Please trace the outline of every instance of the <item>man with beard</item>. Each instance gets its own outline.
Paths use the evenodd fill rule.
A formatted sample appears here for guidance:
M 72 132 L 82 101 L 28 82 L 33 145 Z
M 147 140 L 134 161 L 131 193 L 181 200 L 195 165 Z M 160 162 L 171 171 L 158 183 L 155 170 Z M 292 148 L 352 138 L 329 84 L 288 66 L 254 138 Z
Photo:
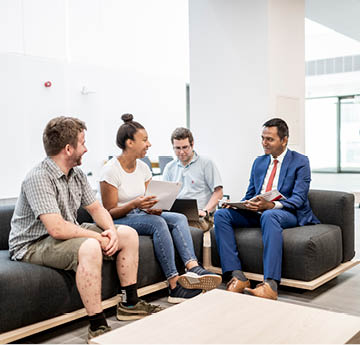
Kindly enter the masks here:
M 63 116 L 52 119 L 47 125 L 43 134 L 43 142 L 47 157 L 28 173 L 22 184 L 20 193 L 11 223 L 11 230 L 9 238 L 9 248 L 11 259 L 66 270 L 74 270 L 76 274 L 76 284 L 81 298 L 89 317 L 90 324 L 88 332 L 88 340 L 110 330 L 106 321 L 101 304 L 101 272 L 103 256 L 108 260 L 115 260 L 124 299 L 117 307 L 117 318 L 122 321 L 144 317 L 161 309 L 139 299 L 137 295 L 138 247 L 138 235 L 133 228 L 126 226 L 115 226 L 110 215 L 96 199 L 85 175 L 77 166 L 81 164 L 82 157 L 87 151 L 85 144 L 85 123 L 76 118 Z M 81 205 L 89 212 L 96 224 L 87 223 L 79 225 L 76 220 L 78 210 Z

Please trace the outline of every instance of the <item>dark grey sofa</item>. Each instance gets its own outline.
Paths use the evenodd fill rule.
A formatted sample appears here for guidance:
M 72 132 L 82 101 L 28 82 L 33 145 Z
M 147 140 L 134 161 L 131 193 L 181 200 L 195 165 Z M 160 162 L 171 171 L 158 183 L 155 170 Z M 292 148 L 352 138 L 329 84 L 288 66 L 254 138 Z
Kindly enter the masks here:
M 309 200 L 313 211 L 322 224 L 284 229 L 283 234 L 283 251 L 282 278 L 286 278 L 308 282 L 335 268 L 341 264 L 350 260 L 354 257 L 354 195 L 349 193 L 319 190 L 309 190 Z M 263 247 L 261 232 L 261 228 L 244 228 L 234 230 L 240 259 L 245 272 L 263 274 L 263 267 L 262 263 Z M 220 267 L 220 259 L 217 250 L 214 229 L 211 229 L 211 256 L 212 266 Z
M 0 334 L 15 329 L 73 311 L 83 307 L 75 282 L 75 275 L 73 271 L 67 272 L 29 263 L 17 262 L 9 260 L 8 239 L 10 228 L 10 222 L 14 209 L 14 205 L 0 207 Z M 148 236 L 140 236 L 140 248 L 138 278 L 138 287 L 140 288 L 166 280 L 154 254 L 152 239 Z M 119 285 L 114 262 L 105 261 L 103 265 L 102 300 L 107 299 L 119 293 Z M 197 257 L 202 259 L 203 237 L 203 231 L 191 227 L 191 232 Z M 78 215 L 78 222 L 92 222 L 91 217 L 85 210 L 81 209 Z M 176 262 L 180 272 L 184 272 L 180 257 L 176 255 Z

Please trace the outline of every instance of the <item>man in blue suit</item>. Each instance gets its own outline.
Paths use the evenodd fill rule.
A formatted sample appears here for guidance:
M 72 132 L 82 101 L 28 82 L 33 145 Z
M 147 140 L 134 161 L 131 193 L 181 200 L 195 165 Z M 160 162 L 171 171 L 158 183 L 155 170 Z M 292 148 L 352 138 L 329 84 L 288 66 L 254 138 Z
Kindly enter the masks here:
M 244 199 L 246 210 L 233 209 L 226 205 L 215 213 L 215 236 L 220 257 L 223 274 L 232 277 L 227 286 L 228 291 L 244 293 L 265 298 L 276 299 L 278 295 L 277 290 L 281 277 L 282 255 L 282 246 L 283 242 L 282 233 L 283 229 L 302 225 L 320 223 L 313 214 L 308 199 L 308 194 L 311 176 L 308 157 L 287 148 L 289 133 L 287 123 L 278 117 L 268 121 L 263 125 L 262 138 L 262 144 L 265 154 L 256 158 L 252 166 L 250 182 Z M 250 289 L 250 283 L 243 273 L 238 255 L 234 232 L 234 227 L 261 227 L 264 248 L 263 257 L 264 282 L 260 284 L 254 289 Z M 268 201 L 259 195 L 272 190 L 278 190 L 286 199 L 275 201 Z

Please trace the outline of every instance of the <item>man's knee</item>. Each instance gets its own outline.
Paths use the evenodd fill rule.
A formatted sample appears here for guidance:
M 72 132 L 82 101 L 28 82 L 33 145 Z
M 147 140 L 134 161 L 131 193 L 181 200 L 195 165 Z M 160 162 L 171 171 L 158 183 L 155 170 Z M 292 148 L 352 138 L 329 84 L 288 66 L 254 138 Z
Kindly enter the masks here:
M 79 260 L 80 262 L 82 259 L 86 259 L 96 261 L 101 261 L 102 259 L 102 250 L 99 241 L 93 238 L 87 238 L 81 245 L 78 252 Z
M 215 212 L 214 217 L 214 223 L 215 225 L 220 222 L 228 219 L 229 217 L 229 210 L 225 208 L 224 209 L 220 209 Z
M 214 225 L 215 235 L 218 236 L 222 236 L 223 233 L 227 231 L 228 227 L 223 225 L 231 224 L 229 209 L 220 209 L 216 211 L 214 217 Z
M 279 210 L 270 209 L 272 210 L 267 210 L 263 212 L 260 219 L 261 226 L 263 233 L 267 229 L 269 225 L 272 225 L 271 229 L 274 231 L 278 229 L 279 232 L 282 232 L 282 229 L 280 225 L 280 217 Z
M 262 214 L 260 218 L 260 221 L 261 223 L 269 221 L 278 221 L 279 215 L 279 210 L 275 209 L 271 209 L 269 210 L 265 210 Z

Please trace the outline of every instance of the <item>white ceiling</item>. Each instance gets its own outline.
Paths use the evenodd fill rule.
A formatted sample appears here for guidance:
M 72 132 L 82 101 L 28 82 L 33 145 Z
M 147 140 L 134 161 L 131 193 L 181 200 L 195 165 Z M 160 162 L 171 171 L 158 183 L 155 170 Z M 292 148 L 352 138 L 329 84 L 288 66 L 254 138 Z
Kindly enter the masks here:
M 342 34 L 352 38 L 360 42 L 360 0 L 305 0 L 305 14 L 307 18 L 330 28 Z

